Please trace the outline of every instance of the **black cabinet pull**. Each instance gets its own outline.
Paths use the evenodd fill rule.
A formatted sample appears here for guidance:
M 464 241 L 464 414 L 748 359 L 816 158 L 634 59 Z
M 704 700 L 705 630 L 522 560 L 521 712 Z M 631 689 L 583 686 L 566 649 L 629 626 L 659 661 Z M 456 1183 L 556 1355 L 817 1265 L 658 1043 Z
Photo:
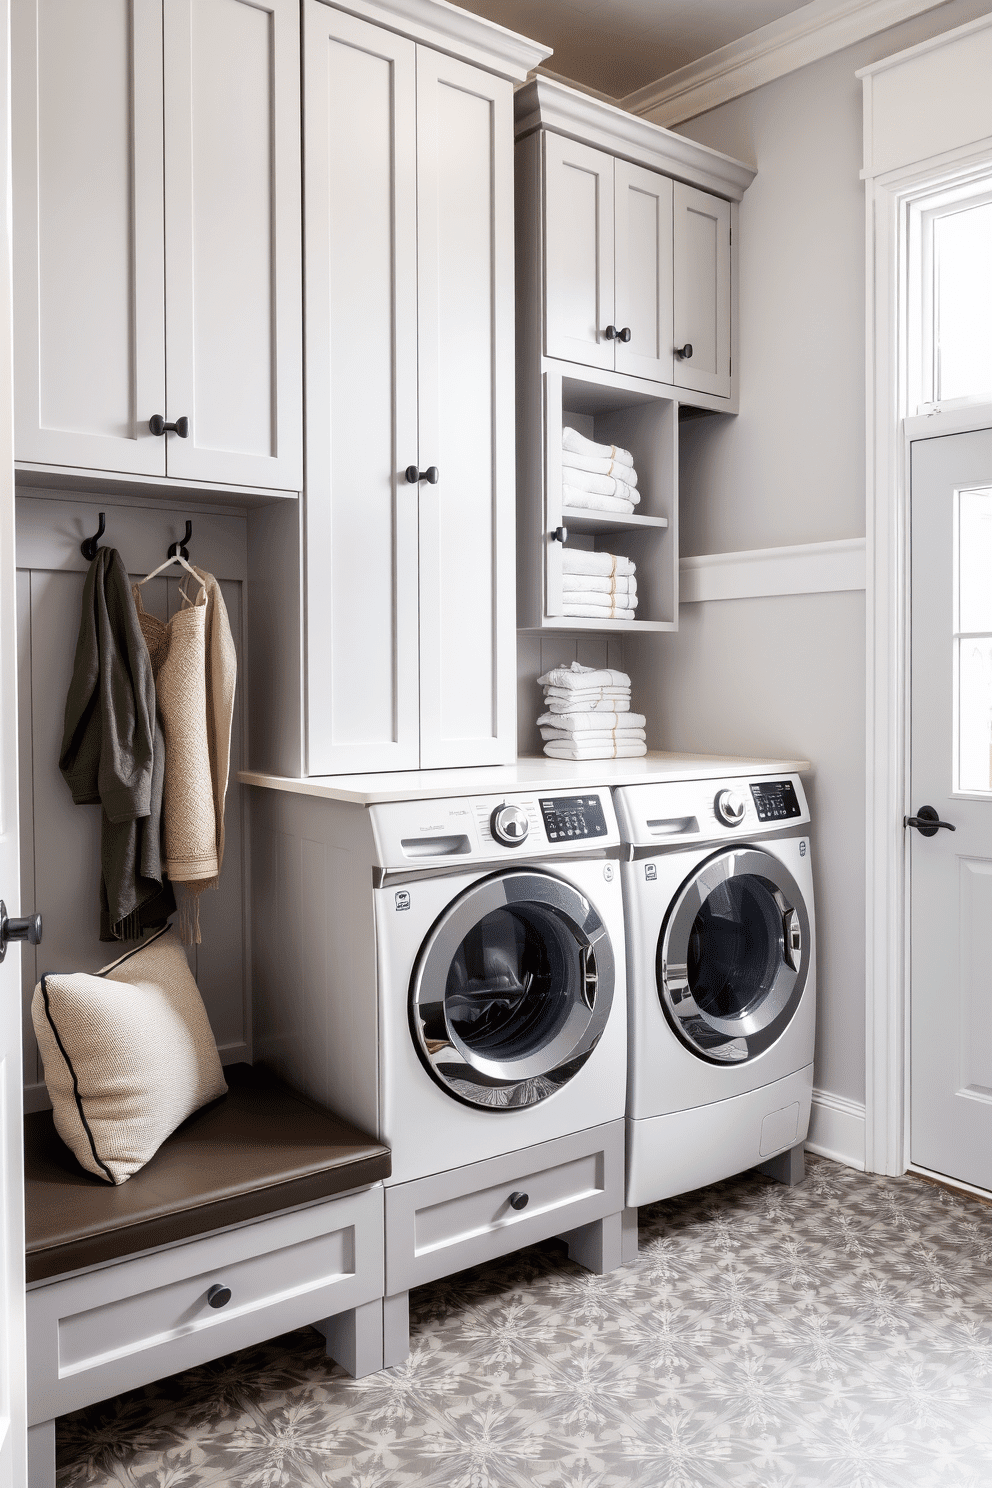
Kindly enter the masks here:
M 518 1211 L 524 1209 L 527 1205 L 529 1201 L 529 1196 L 526 1192 L 514 1191 L 509 1197 L 508 1201 L 511 1207 Z
M 432 465 L 425 471 L 420 471 L 417 465 L 409 465 L 405 471 L 405 477 L 408 483 L 415 484 L 425 480 L 432 485 L 437 484 L 439 480 L 439 472 L 438 467 Z
M 631 340 L 632 334 L 630 328 L 625 326 L 617 334 L 617 339 L 623 343 L 627 343 Z
M 568 529 L 564 526 L 559 526 L 554 531 L 552 535 L 554 540 L 564 545 L 568 538 Z
M 189 419 L 185 415 L 174 422 L 166 422 L 162 415 L 156 414 L 149 419 L 149 429 L 152 434 L 159 437 L 168 432 L 174 432 L 184 439 L 189 436 Z
M 215 1283 L 208 1290 L 206 1297 L 209 1306 L 216 1309 L 223 1307 L 231 1300 L 232 1293 L 230 1288 L 223 1284 Z
M 0 899 L 0 963 L 4 959 L 8 943 L 15 941 L 26 942 L 33 945 L 40 944 L 42 937 L 42 916 L 37 913 L 24 917 L 8 918 L 5 903 Z
M 904 825 L 915 828 L 923 836 L 928 838 L 936 835 L 937 831 L 942 828 L 952 831 L 957 830 L 954 825 L 940 820 L 937 811 L 929 805 L 923 805 L 918 811 L 917 815 L 904 818 Z
M 691 359 L 693 352 L 692 344 L 687 342 L 680 348 L 675 348 L 676 354 L 680 359 L 686 360 Z
M 605 331 L 605 335 L 606 339 L 611 341 L 617 339 L 618 334 L 617 329 L 614 325 L 611 324 L 606 326 Z

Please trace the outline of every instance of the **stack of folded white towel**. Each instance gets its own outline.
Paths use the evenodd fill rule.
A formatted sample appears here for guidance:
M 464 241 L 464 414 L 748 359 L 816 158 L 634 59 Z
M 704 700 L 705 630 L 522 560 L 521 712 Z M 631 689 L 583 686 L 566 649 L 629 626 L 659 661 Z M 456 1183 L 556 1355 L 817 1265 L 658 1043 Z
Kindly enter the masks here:
M 603 619 L 634 619 L 638 601 L 634 562 L 625 556 L 580 549 L 562 548 L 562 597 L 564 615 Z
M 565 507 L 588 509 L 613 513 L 631 513 L 640 500 L 637 484 L 638 479 L 630 452 L 615 446 L 600 444 L 586 438 L 567 425 L 562 432 L 562 471 L 563 481 L 562 500 Z
M 629 676 L 621 671 L 589 668 L 574 662 L 570 666 L 553 669 L 538 679 L 545 690 L 545 711 L 538 720 L 544 742 L 544 753 L 551 757 L 576 761 L 642 756 L 646 754 L 645 716 L 630 711 L 631 687 Z

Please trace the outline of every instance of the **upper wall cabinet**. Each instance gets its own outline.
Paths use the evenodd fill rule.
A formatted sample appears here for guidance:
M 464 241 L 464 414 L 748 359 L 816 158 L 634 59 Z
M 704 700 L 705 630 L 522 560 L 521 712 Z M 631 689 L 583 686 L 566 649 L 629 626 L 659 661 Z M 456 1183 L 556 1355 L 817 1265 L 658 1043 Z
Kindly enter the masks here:
M 540 351 L 548 358 L 648 380 L 685 393 L 679 401 L 735 410 L 737 395 L 733 364 L 736 318 L 732 230 L 737 204 L 754 174 L 750 168 L 621 110 L 539 77 L 516 94 L 519 314 L 544 327 Z
M 298 491 L 302 484 L 302 301 L 301 297 L 299 7 L 291 0 L 13 0 L 15 368 L 15 460 L 37 477 L 45 467 L 196 485 Z

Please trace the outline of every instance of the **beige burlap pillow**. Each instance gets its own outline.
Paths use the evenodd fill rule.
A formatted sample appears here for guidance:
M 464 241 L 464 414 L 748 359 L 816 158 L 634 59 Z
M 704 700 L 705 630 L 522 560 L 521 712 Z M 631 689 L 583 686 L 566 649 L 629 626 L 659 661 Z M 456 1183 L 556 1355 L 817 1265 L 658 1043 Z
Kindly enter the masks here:
M 175 934 L 167 927 L 98 973 L 48 974 L 36 985 L 31 1014 L 43 1062 L 57 1131 L 86 1170 L 114 1184 L 123 1183 L 149 1161 L 166 1137 L 192 1112 L 226 1092 L 227 1087 L 202 999 Z

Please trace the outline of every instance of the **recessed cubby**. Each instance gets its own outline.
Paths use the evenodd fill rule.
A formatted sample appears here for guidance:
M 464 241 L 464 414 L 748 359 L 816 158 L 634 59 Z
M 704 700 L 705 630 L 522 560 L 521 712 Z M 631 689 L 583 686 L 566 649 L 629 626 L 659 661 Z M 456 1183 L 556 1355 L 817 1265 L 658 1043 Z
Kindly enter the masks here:
M 518 532 L 521 588 L 519 610 L 521 628 L 541 629 L 650 631 L 677 629 L 677 406 L 674 400 L 639 386 L 635 379 L 577 369 L 570 374 L 546 365 L 542 377 L 543 428 L 521 429 L 521 438 L 540 439 L 540 448 L 520 460 L 521 477 L 532 489 L 521 493 Z M 563 499 L 562 429 L 569 426 L 596 443 L 629 449 L 638 478 L 639 503 L 630 515 L 566 505 Z M 562 587 L 562 551 L 588 549 L 629 557 L 636 566 L 638 604 L 635 619 L 603 619 L 565 614 Z

